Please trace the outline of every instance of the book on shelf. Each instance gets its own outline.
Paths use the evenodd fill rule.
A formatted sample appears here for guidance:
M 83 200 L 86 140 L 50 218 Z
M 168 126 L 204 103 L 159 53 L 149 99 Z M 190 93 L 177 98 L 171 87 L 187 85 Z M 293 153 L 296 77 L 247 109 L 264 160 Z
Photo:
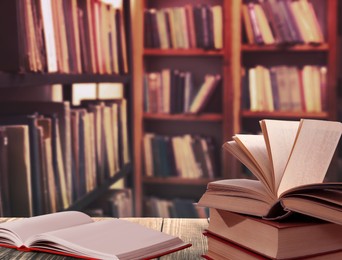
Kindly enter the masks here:
M 6 217 L 11 216 L 10 206 L 11 208 L 10 197 L 9 181 L 8 166 L 9 168 L 8 161 L 8 154 L 9 150 L 8 143 L 8 136 L 7 131 L 5 126 L 0 126 L 0 216 L 4 217 L 5 215 Z
M 84 0 L 60 1 L 33 1 L 29 0 L 21 1 L 1 2 L 1 12 L 0 32 L 7 36 L 2 42 L 0 51 L 5 59 L 0 62 L 0 69 L 9 72 L 46 72 L 75 73 L 124 74 L 128 72 L 128 64 L 123 7 L 117 7 L 113 2 Z
M 206 75 L 205 76 L 204 81 L 199 89 L 195 95 L 190 105 L 190 107 L 188 113 L 198 113 L 202 112 L 205 106 L 208 102 L 211 96 L 217 87 L 221 79 L 221 75 L 217 74 L 208 74 Z
M 144 200 L 144 204 L 146 215 L 151 217 L 174 218 L 207 218 L 209 214 L 208 209 L 203 207 L 197 207 L 196 202 L 190 199 L 177 198 L 170 200 L 171 199 L 166 199 L 155 197 L 146 197 Z
M 146 133 L 143 138 L 144 160 L 144 166 L 145 176 L 150 177 L 168 177 L 175 176 L 185 178 L 214 178 L 214 174 L 216 171 L 216 166 L 214 147 L 215 146 L 212 139 L 208 137 L 198 136 L 193 136 L 188 134 L 181 136 L 165 136 L 152 133 Z
M 252 111 L 294 111 L 317 112 L 321 112 L 326 110 L 326 91 L 327 70 L 325 66 L 305 65 L 301 68 L 293 66 L 282 65 L 272 66 L 268 68 L 262 65 L 258 65 L 250 68 L 242 77 L 243 97 L 245 104 L 248 98 L 249 106 L 243 106 Z
M 0 234 L 1 240 L 0 245 L 4 247 L 14 248 L 24 251 L 36 251 L 83 258 L 88 259 L 148 259 L 160 256 L 186 248 L 192 245 L 182 241 L 180 238 L 145 227 L 127 220 L 115 219 L 108 219 L 95 221 L 90 217 L 83 213 L 75 211 L 65 211 L 56 213 L 37 216 L 4 223 L 0 224 L 1 229 Z
M 1 173 L 5 175 L 2 178 L 6 177 L 8 186 L 6 187 L 7 191 L 6 197 L 3 195 L 1 203 L 8 203 L 6 210 L 6 212 L 12 216 L 33 216 L 33 204 L 31 178 L 31 163 L 29 143 L 29 126 L 21 124 L 22 125 L 10 125 L 1 127 L 6 130 L 7 144 L 7 171 Z
M 257 180 L 243 179 L 228 179 L 211 182 L 207 185 L 207 189 L 199 201 L 199 205 L 269 218 L 284 218 L 293 212 L 297 212 L 339 224 L 342 224 L 342 215 L 341 211 L 342 199 L 341 193 L 342 187 L 341 183 L 324 183 L 324 179 L 342 132 L 342 124 L 338 122 L 321 120 L 303 119 L 298 121 L 272 120 L 266 119 L 260 121 L 262 134 L 256 135 L 238 134 L 234 136 L 232 141 L 226 142 L 222 147 L 229 152 L 239 160 L 253 173 Z
M 325 25 L 322 21 L 322 16 L 318 6 L 316 9 L 314 5 L 323 5 L 320 3 L 312 3 L 306 0 L 292 1 L 260 0 L 258 1 L 247 1 L 242 4 L 242 15 L 245 33 L 249 44 L 285 44 L 312 44 L 323 43 L 325 39 L 324 31 L 325 29 Z
M 2 124 L 9 123 L 12 119 L 9 118 L 14 115 L 25 115 L 35 113 L 47 117 L 57 117 L 54 119 L 59 121 L 53 123 L 58 125 L 58 130 L 60 138 L 53 142 L 57 142 L 57 146 L 53 147 L 55 159 L 55 167 L 59 169 L 56 173 L 65 174 L 65 177 L 61 176 L 57 177 L 61 179 L 61 185 L 68 187 L 63 191 L 67 196 L 67 200 L 64 199 L 64 204 L 70 203 L 72 196 L 72 176 L 71 169 L 72 165 L 71 156 L 71 145 L 70 110 L 70 103 L 67 101 L 60 102 L 40 101 L 0 101 L 0 114 L 8 119 Z M 33 169 L 31 174 L 38 174 L 40 169 Z M 62 158 L 56 159 L 60 154 L 59 149 L 61 149 Z M 39 158 L 37 150 L 31 156 L 37 155 L 36 158 Z M 39 164 L 33 164 L 32 167 L 37 168 Z M 35 134 L 30 134 L 30 140 Z M 63 169 L 61 172 L 61 165 L 59 164 L 63 164 Z M 39 190 L 37 187 L 35 190 Z
M 340 234 L 342 227 L 341 225 L 320 220 L 296 213 L 287 219 L 275 221 L 273 220 L 266 220 L 261 218 L 213 208 L 210 208 L 210 221 L 208 227 L 205 231 L 208 237 L 208 249 L 216 253 L 220 253 L 228 256 L 234 247 L 244 252 L 248 252 L 251 256 L 255 254 L 264 259 L 287 259 L 311 257 L 318 255 L 331 253 L 342 250 L 342 238 Z M 216 243 L 221 245 L 211 247 L 210 243 Z
M 144 48 L 177 49 L 202 48 L 208 50 L 223 48 L 222 5 L 216 5 L 210 6 L 205 4 L 193 5 L 187 4 L 183 6 L 162 8 L 158 9 L 154 8 L 149 8 L 144 10 Z

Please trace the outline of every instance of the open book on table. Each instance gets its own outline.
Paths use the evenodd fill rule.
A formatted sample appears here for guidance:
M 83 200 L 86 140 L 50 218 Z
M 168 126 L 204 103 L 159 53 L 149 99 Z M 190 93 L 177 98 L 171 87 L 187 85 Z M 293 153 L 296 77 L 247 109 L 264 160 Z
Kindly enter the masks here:
M 0 246 L 14 248 L 25 251 L 38 251 L 76 257 L 86 259 L 150 259 L 189 247 L 190 244 L 183 242 L 180 238 L 163 233 L 126 220 L 116 219 L 108 219 L 96 221 L 84 213 L 75 211 L 66 211 L 2 223 L 0 225 Z
M 293 212 L 297 212 L 340 224 L 342 224 L 342 183 L 324 183 L 323 181 L 339 141 L 342 130 L 342 124 L 338 122 L 318 120 L 303 119 L 299 121 L 271 120 L 260 120 L 262 134 L 256 135 L 238 134 L 234 136 L 232 141 L 227 142 L 222 146 L 239 160 L 255 175 L 258 180 L 238 179 L 228 179 L 211 182 L 207 185 L 207 189 L 199 201 L 199 205 L 268 218 L 281 218 Z

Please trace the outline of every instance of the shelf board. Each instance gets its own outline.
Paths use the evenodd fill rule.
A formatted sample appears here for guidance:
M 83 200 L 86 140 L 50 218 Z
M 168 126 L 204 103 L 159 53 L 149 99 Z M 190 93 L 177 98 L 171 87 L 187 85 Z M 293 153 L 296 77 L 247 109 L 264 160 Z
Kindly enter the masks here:
M 110 75 L 88 74 L 70 74 L 48 73 L 0 73 L 0 87 L 8 87 L 19 86 L 17 87 L 28 86 L 46 85 L 57 84 L 66 84 L 95 82 L 107 82 L 128 83 L 130 79 L 130 75 Z
M 74 202 L 71 206 L 64 210 L 81 210 L 98 198 L 106 192 L 110 186 L 120 179 L 124 177 L 130 172 L 131 172 L 132 167 L 131 163 L 129 163 L 124 166 L 122 170 L 121 170 L 112 177 L 106 180 L 105 181 L 101 186 L 97 187 L 92 191 L 88 193 L 81 198 Z
M 143 182 L 144 184 L 155 185 L 181 185 L 200 186 L 206 186 L 209 182 L 214 181 L 214 179 L 204 178 L 191 178 L 171 177 L 145 177 L 143 178 Z
M 305 112 L 295 111 L 297 112 L 291 111 L 284 111 L 264 112 L 257 112 L 244 110 L 242 111 L 241 112 L 241 116 L 244 118 L 298 118 L 296 119 L 303 118 L 324 119 L 328 119 L 329 117 L 328 113 L 326 112 Z
M 145 120 L 157 120 L 178 121 L 205 121 L 218 122 L 222 121 L 222 116 L 223 115 L 214 113 L 196 114 L 162 114 L 148 113 L 144 113 L 143 117 L 144 117 Z
M 287 45 L 282 46 L 276 45 L 257 45 L 243 44 L 241 48 L 243 52 L 325 52 L 329 50 L 329 47 L 327 43 L 323 43 L 323 44 L 312 45 L 308 44 L 299 45 L 285 46 Z
M 214 50 L 194 49 L 145 49 L 142 53 L 146 56 L 223 56 L 224 52 L 221 50 Z

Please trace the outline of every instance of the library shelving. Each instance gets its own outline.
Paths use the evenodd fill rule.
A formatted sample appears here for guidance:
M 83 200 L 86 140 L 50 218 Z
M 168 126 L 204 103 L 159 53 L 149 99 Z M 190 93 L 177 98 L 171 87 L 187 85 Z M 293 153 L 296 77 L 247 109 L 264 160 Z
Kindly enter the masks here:
M 196 202 L 204 191 L 208 182 L 212 180 L 222 178 L 224 165 L 228 161 L 223 159 L 220 150 L 222 143 L 232 133 L 231 122 L 232 116 L 230 106 L 232 101 L 228 86 L 229 76 L 230 51 L 227 44 L 230 40 L 230 34 L 225 32 L 230 30 L 229 15 L 231 8 L 229 1 L 214 0 L 204 1 L 193 1 L 132 1 L 132 6 L 133 43 L 133 79 L 134 89 L 133 93 L 134 107 L 134 142 L 133 146 L 134 160 L 136 215 L 150 215 L 150 210 L 146 210 L 146 204 L 150 204 L 150 199 L 158 198 L 162 200 L 192 201 Z M 151 27 L 146 26 L 146 21 L 151 19 L 146 14 L 157 12 L 177 16 L 179 12 L 187 15 L 191 12 L 195 13 L 194 8 L 200 8 L 203 12 L 217 5 L 222 12 L 220 36 L 224 45 L 218 48 L 204 47 L 198 41 L 182 47 L 177 44 L 176 36 L 169 36 L 169 41 L 173 41 L 169 47 L 153 46 L 146 44 L 146 37 L 153 32 Z M 204 105 L 198 113 L 187 113 L 184 107 L 179 110 L 172 111 L 172 104 L 178 95 L 171 92 L 166 99 L 170 99 L 170 110 L 164 111 L 152 111 L 148 109 L 146 94 L 148 84 L 144 80 L 154 73 L 158 74 L 163 70 L 170 71 L 172 77 L 179 72 L 191 73 L 191 78 L 194 86 L 198 89 L 204 80 L 206 74 L 219 75 L 220 80 Z M 145 139 L 150 133 L 157 139 L 167 140 L 161 143 L 169 147 L 171 142 L 173 156 L 185 147 L 181 144 L 172 146 L 176 139 L 185 137 L 193 145 L 200 137 L 209 140 L 213 146 L 212 151 L 212 161 L 215 171 L 213 175 L 206 175 L 202 167 L 202 174 L 195 175 L 196 169 L 192 168 L 185 170 L 174 170 L 167 173 L 155 164 L 153 173 L 147 172 L 146 163 Z M 186 152 L 183 159 L 190 161 Z M 180 30 L 186 26 L 174 25 Z M 187 31 L 189 37 L 191 29 Z M 185 23 L 190 26 L 189 20 Z M 211 13 L 207 11 L 206 16 Z
M 1 2 L 0 32 L 5 36 L 0 44 L 2 58 L 0 63 L 0 106 L 4 108 L 1 113 L 1 162 L 0 173 L 1 177 L 0 212 L 1 216 L 29 216 L 63 210 L 83 210 L 92 202 L 103 195 L 111 185 L 119 182 L 128 185 L 132 174 L 132 165 L 129 154 L 131 138 L 131 90 L 132 78 L 130 44 L 131 37 L 130 6 L 128 1 L 91 1 L 87 0 L 73 1 L 6 1 Z M 100 139 L 105 145 L 95 143 L 100 133 L 91 122 L 95 122 L 95 114 L 86 108 L 73 105 L 73 86 L 80 83 L 96 85 L 121 83 L 123 91 L 123 99 L 127 101 L 103 100 L 98 99 L 98 93 L 92 98 L 106 108 L 110 102 L 114 104 L 109 117 L 116 131 L 115 137 L 125 141 L 112 141 L 119 147 L 110 147 L 109 140 Z M 29 136 L 29 151 L 16 151 L 24 154 L 22 160 L 27 163 L 25 172 L 14 172 L 24 168 L 15 168 L 14 158 L 7 157 L 10 153 L 7 147 L 11 140 L 4 136 L 8 124 L 17 125 L 25 120 L 16 118 L 27 116 L 25 114 L 43 121 L 32 121 L 41 125 L 28 126 Z M 32 150 L 32 132 L 41 143 Z M 104 124 L 106 110 L 104 117 L 97 117 L 98 127 Z M 103 172 L 99 173 L 95 161 L 102 164 Z M 126 155 L 117 154 L 117 150 L 125 151 Z M 6 176 L 9 170 L 13 176 Z M 18 148 L 22 145 L 17 139 Z M 110 157 L 115 152 L 115 159 Z M 79 132 L 71 133 L 72 129 Z M 101 181 L 98 174 L 102 174 Z M 71 138 L 77 136 L 77 140 Z M 99 158 L 105 161 L 99 162 Z
M 170 137 L 184 134 L 213 136 L 216 144 L 216 156 L 219 160 L 215 178 L 243 178 L 247 176 L 239 163 L 229 155 L 221 151 L 221 145 L 235 134 L 245 132 L 256 132 L 260 130 L 258 121 L 265 118 L 287 120 L 298 120 L 302 118 L 308 118 L 330 120 L 336 120 L 337 110 L 336 86 L 337 80 L 337 0 L 321 1 L 311 0 L 307 2 L 314 7 L 323 35 L 320 39 L 295 41 L 273 38 L 277 40 L 269 44 L 249 42 L 247 37 L 243 20 L 243 13 L 244 5 L 249 3 L 263 5 L 266 1 L 274 4 L 278 1 L 268 0 L 253 1 L 231 0 L 177 1 L 146 0 L 142 1 L 132 1 L 131 10 L 133 25 L 133 79 L 134 89 L 133 93 L 134 127 L 133 137 L 134 141 L 133 148 L 134 159 L 136 215 L 144 215 L 143 205 L 145 197 L 154 196 L 171 199 L 173 198 L 198 199 L 210 178 L 191 179 L 178 176 L 147 176 L 146 171 L 144 145 L 143 140 L 146 133 L 151 133 Z M 246 103 L 246 94 L 243 73 L 257 66 L 261 66 L 268 69 L 275 66 L 295 67 L 298 74 L 305 66 L 324 67 L 325 77 L 324 107 L 313 111 L 304 108 L 296 110 L 286 109 L 251 109 Z M 207 73 L 217 73 L 221 75 L 221 81 L 205 108 L 198 114 L 175 114 L 146 111 L 145 74 L 152 72 L 159 72 L 164 69 L 191 71 L 197 81 Z M 193 6 L 206 5 L 213 6 L 218 5 L 222 7 L 223 38 L 223 46 L 218 50 L 206 49 L 194 47 L 178 47 L 174 49 L 172 45 L 151 45 L 151 39 L 146 41 L 146 35 L 152 31 L 158 30 L 158 10 L 168 10 L 178 7 L 183 7 L 188 5 Z M 153 13 L 157 22 L 157 26 L 152 24 L 146 26 L 146 20 L 154 20 L 146 16 L 146 12 Z M 171 26 L 166 23 L 166 34 L 172 32 Z M 300 1 L 279 1 L 290 4 Z

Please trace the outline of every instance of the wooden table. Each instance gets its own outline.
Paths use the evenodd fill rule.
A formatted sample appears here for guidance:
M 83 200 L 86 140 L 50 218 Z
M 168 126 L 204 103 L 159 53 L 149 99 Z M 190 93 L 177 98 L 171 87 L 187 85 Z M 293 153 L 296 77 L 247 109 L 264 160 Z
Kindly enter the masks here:
M 186 260 L 201 259 L 201 255 L 205 253 L 207 249 L 207 240 L 202 234 L 203 230 L 208 227 L 208 220 L 206 219 L 166 218 L 122 218 L 130 221 L 170 234 L 180 237 L 184 241 L 191 243 L 191 247 L 159 258 L 160 260 L 179 259 Z M 58 259 L 56 260 L 67 259 L 76 259 L 74 258 L 43 253 L 31 252 L 24 252 L 13 249 L 3 248 L 0 247 L 0 260 L 25 259 L 47 259 L 51 260 Z M 0 218 L 0 222 L 15 220 L 15 218 Z M 98 221 L 102 218 L 94 218 Z

